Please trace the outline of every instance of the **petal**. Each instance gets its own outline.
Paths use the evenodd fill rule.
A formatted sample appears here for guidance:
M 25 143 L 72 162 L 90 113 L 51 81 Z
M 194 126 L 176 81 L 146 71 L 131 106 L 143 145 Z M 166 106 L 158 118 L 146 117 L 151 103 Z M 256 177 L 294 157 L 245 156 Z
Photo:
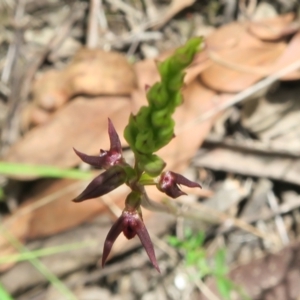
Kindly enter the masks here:
M 118 219 L 113 225 L 107 235 L 104 245 L 103 249 L 102 262 L 102 267 L 104 266 L 108 256 L 115 241 L 122 231 L 123 227 L 123 215 L 121 215 Z
M 88 199 L 99 197 L 106 194 L 115 189 L 125 182 L 126 178 L 126 174 L 123 168 L 122 168 L 118 166 L 114 166 L 109 169 L 98 176 L 94 179 L 92 181 L 80 195 L 73 200 L 75 202 L 81 202 Z
M 123 232 L 124 236 L 128 239 L 131 239 L 135 237 L 137 232 L 136 231 L 139 225 L 138 224 L 138 216 L 135 212 L 135 214 L 128 213 L 130 212 L 123 212 L 124 219 L 123 224 Z
M 110 151 L 113 151 L 118 153 L 122 153 L 122 149 L 120 140 L 118 135 L 113 125 L 113 124 L 109 118 L 108 119 L 108 132 L 110 140 Z
M 188 187 L 197 187 L 202 188 L 201 185 L 195 182 L 191 181 L 180 174 L 172 172 L 170 172 L 175 180 L 176 183 L 182 185 L 184 185 Z
M 179 187 L 175 184 L 171 186 L 167 188 L 166 188 L 164 192 L 170 197 L 176 199 L 174 198 L 178 198 L 178 197 L 183 195 L 187 195 L 186 193 L 179 189 Z
M 83 153 L 79 151 L 74 148 L 73 147 L 74 152 L 79 156 L 82 161 L 86 163 L 95 167 L 102 168 L 105 162 L 105 156 L 91 156 Z
M 160 270 L 156 259 L 155 253 L 152 242 L 150 238 L 149 234 L 143 222 L 139 219 L 138 220 L 138 227 L 136 231 L 137 234 L 142 244 L 145 249 L 152 264 L 156 269 L 160 274 Z

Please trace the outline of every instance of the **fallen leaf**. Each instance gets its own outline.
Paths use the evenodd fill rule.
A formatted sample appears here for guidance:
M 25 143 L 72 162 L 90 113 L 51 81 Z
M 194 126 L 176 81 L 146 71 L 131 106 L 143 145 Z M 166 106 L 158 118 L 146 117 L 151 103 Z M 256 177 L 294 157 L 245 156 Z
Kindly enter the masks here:
M 274 69 L 275 70 L 279 70 L 288 65 L 293 63 L 300 59 L 300 54 L 299 50 L 300 44 L 300 31 L 294 35 L 287 46 L 284 52 L 278 59 L 275 64 Z M 300 79 L 300 71 L 298 70 L 296 71 L 291 73 L 281 78 L 281 80 L 295 80 Z
M 43 237 L 50 236 L 74 227 L 106 211 L 107 213 L 107 207 L 100 199 L 92 199 L 83 203 L 78 204 L 71 201 L 85 188 L 89 182 L 65 179 L 60 179 L 52 180 L 48 179 L 35 183 L 30 191 L 23 199 L 23 204 L 15 211 L 13 215 L 9 216 L 2 221 L 2 225 L 14 236 L 22 241 L 30 240 Z M 123 203 L 128 189 L 126 186 L 122 186 L 106 196 L 109 201 L 119 203 Z M 3 235 L 0 235 L 0 251 L 1 255 L 14 253 L 15 249 L 6 239 Z M 4 270 L 12 266 L 13 264 L 1 265 L 0 269 Z
M 288 14 L 276 16 L 276 17 L 268 19 L 258 21 L 250 22 L 247 24 L 249 32 L 254 35 L 258 38 L 262 40 L 271 41 L 275 41 L 287 35 L 290 35 L 296 32 L 299 28 L 299 22 L 293 22 L 295 18 L 295 13 L 288 13 Z
M 224 63 L 222 64 L 216 62 L 202 72 L 199 77 L 206 86 L 217 91 L 232 93 L 241 91 L 253 84 L 264 76 L 258 72 L 253 71 L 253 67 L 258 67 L 259 71 L 263 69 L 267 74 L 272 72 L 271 68 L 270 68 L 283 52 L 285 48 L 285 44 L 281 43 L 278 43 L 274 45 L 262 45 L 261 47 L 251 48 L 237 48 L 219 51 L 217 53 Z M 237 66 L 236 67 L 232 67 L 225 65 L 230 63 Z
M 39 77 L 35 82 L 33 86 L 33 103 L 25 110 L 23 118 L 23 128 L 27 129 L 32 124 L 43 124 L 46 120 L 38 115 L 35 107 L 51 112 L 56 110 L 72 98 L 78 95 L 87 95 L 91 96 L 108 95 L 130 95 L 132 91 L 136 88 L 136 78 L 132 66 L 122 54 L 114 52 L 106 52 L 99 49 L 92 49 L 82 48 L 77 53 L 69 65 L 64 69 L 60 71 L 56 70 L 50 70 Z
M 129 98 L 123 97 L 100 97 L 88 100 L 83 97 L 80 96 L 57 111 L 50 121 L 45 124 L 32 129 L 18 142 L 14 145 L 4 159 L 5 161 L 31 164 L 38 165 L 50 165 L 65 168 L 72 167 L 78 164 L 81 160 L 73 153 L 72 146 L 79 150 L 84 150 L 86 153 L 95 154 L 99 153 L 100 147 L 104 148 L 109 146 L 109 141 L 107 133 L 107 121 L 109 116 L 111 118 L 117 131 L 121 132 L 127 123 L 130 110 Z M 120 134 L 120 138 L 124 141 L 122 134 Z

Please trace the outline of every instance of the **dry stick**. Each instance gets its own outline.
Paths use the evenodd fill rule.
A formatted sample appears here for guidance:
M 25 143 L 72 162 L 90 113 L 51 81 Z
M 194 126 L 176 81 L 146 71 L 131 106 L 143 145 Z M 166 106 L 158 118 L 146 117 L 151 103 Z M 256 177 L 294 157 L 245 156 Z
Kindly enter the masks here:
M 11 73 L 14 68 L 14 66 L 16 62 L 16 58 L 18 57 L 19 53 L 19 45 L 22 39 L 21 40 L 20 34 L 22 30 L 19 25 L 20 20 L 23 18 L 25 9 L 25 4 L 26 0 L 21 0 L 17 1 L 16 6 L 14 18 L 14 23 L 17 28 L 16 29 L 15 33 L 14 42 L 9 45 L 9 47 L 5 62 L 4 68 L 1 75 L 1 81 L 2 81 L 6 84 L 8 84 L 11 76 Z
M 100 27 L 102 31 L 107 31 L 108 29 L 108 23 L 103 6 L 103 4 L 102 0 L 100 0 L 99 9 L 97 15 L 98 20 Z
M 225 138 L 213 135 L 208 137 L 204 140 L 205 145 L 221 147 L 228 148 L 232 149 L 236 151 L 246 151 L 254 154 L 255 155 L 266 154 L 275 156 L 275 155 L 279 156 L 283 156 L 291 158 L 300 158 L 300 153 L 299 151 L 287 149 L 282 146 L 282 147 L 275 146 L 275 147 L 271 144 L 266 144 L 257 140 L 235 140 L 232 138 Z
M 23 84 L 22 98 L 25 99 L 28 97 L 32 81 L 38 69 L 43 62 L 53 49 L 55 49 L 61 45 L 64 41 L 68 35 L 74 22 L 75 22 L 79 19 L 80 15 L 78 12 L 81 8 L 81 4 L 80 6 L 75 4 L 70 7 L 70 11 L 68 16 L 66 17 L 64 22 L 57 27 L 53 34 L 52 38 L 42 51 L 36 55 L 30 66 Z
M 230 61 L 223 58 L 218 54 L 214 51 L 208 50 L 207 53 L 209 58 L 214 62 L 229 69 L 231 69 L 240 72 L 257 75 L 266 76 L 270 73 L 270 69 L 271 68 L 254 66 L 255 67 L 240 64 L 233 62 Z
M 243 220 L 229 216 L 226 214 L 215 210 L 199 203 L 189 204 L 190 211 L 184 212 L 180 212 L 178 207 L 176 213 L 185 217 L 190 218 L 201 220 L 204 216 L 212 223 L 224 223 L 228 226 L 234 226 L 252 234 L 264 240 L 271 241 L 267 234 L 262 232 L 255 227 L 248 223 Z M 173 211 L 176 209 L 172 203 L 169 200 L 166 205 L 171 206 Z M 176 202 L 187 205 L 184 200 L 176 199 Z M 198 214 L 202 211 L 202 215 Z
M 87 39 L 86 46 L 91 49 L 97 48 L 98 44 L 98 34 L 99 36 L 98 27 L 98 13 L 100 9 L 100 4 L 101 0 L 90 0 L 90 5 L 88 21 L 88 26 Z
M 291 64 L 260 81 L 239 93 L 234 96 L 230 101 L 223 104 L 203 114 L 187 123 L 179 129 L 177 133 L 185 131 L 190 129 L 198 123 L 204 122 L 205 120 L 209 119 L 217 114 L 222 111 L 242 101 L 256 93 L 268 87 L 272 84 L 277 81 L 282 77 L 300 68 L 300 59 Z
M 278 212 L 275 213 L 274 211 L 269 212 L 269 213 L 262 216 L 258 215 L 252 218 L 246 219 L 247 222 L 252 223 L 256 222 L 259 220 L 267 221 L 275 216 L 279 213 L 280 214 L 285 214 L 297 209 L 299 209 L 300 205 L 300 199 L 286 203 L 281 204 L 278 209 Z
M 215 210 L 199 203 L 195 204 L 191 204 L 187 205 L 191 210 L 184 212 L 176 205 L 169 200 L 171 199 L 165 199 L 164 204 L 151 200 L 144 189 L 142 197 L 142 206 L 147 209 L 152 211 L 163 212 L 171 214 L 201 221 L 204 221 L 204 217 L 206 217 L 205 221 L 215 223 L 225 223 L 225 222 L 229 225 L 233 225 L 262 239 L 269 240 L 269 237 L 253 226 L 243 220 L 231 217 L 221 212 Z M 186 205 L 186 203 L 184 200 L 176 199 L 178 203 Z M 202 215 L 198 213 L 202 211 Z
M 194 283 L 196 283 L 195 284 L 199 290 L 201 292 L 210 300 L 220 300 L 210 289 L 203 281 L 202 279 L 196 277 L 197 274 L 192 273 L 194 272 L 189 272 L 189 275 L 193 276 L 197 278 Z
M 252 16 L 256 8 L 257 4 L 257 0 L 251 0 L 247 7 L 246 2 L 246 0 L 240 0 L 238 4 L 239 8 L 240 11 L 247 21 L 252 19 Z
M 142 20 L 143 19 L 143 15 L 141 11 L 137 10 L 131 6 L 124 2 L 120 0 L 105 0 L 109 3 L 114 6 L 121 11 L 127 15 L 131 18 L 138 20 Z
M 268 201 L 270 206 L 272 210 L 275 214 L 275 223 L 280 237 L 284 246 L 286 246 L 288 243 L 289 245 L 289 239 L 287 231 L 283 220 L 282 217 L 279 212 L 279 208 L 278 203 L 273 191 L 271 190 L 270 190 L 267 195 Z
M 23 36 L 23 29 L 18 25 L 24 14 L 25 6 L 25 0 L 20 0 L 16 3 L 16 7 L 14 19 L 15 25 L 17 26 L 15 31 L 13 43 L 10 44 L 4 67 L 1 78 L 5 83 L 9 83 L 11 92 L 8 99 L 8 110 L 3 128 L 1 133 L 1 137 L 0 144 L 2 144 L 1 151 L 2 152 L 6 151 L 7 146 L 17 140 L 18 136 L 18 124 L 16 116 L 16 111 L 19 104 L 20 86 L 22 79 L 22 75 L 20 71 L 20 48 L 22 44 Z
M 53 35 L 50 41 L 42 51 L 42 52 L 36 54 L 33 61 L 29 64 L 28 71 L 24 74 L 24 78 L 22 84 L 21 91 L 18 90 L 18 95 L 11 95 L 15 100 L 10 109 L 10 111 L 7 117 L 7 122 L 2 132 L 1 140 L 2 144 L 7 146 L 11 143 L 10 139 L 10 133 L 11 129 L 17 122 L 18 115 L 21 109 L 21 105 L 28 97 L 33 79 L 38 69 L 42 63 L 52 50 L 59 46 L 66 38 L 70 30 L 72 25 L 79 17 L 78 10 L 81 6 L 74 4 L 71 8 L 70 12 L 63 24 L 58 26 Z M 2 146 L 1 152 L 5 152 L 8 148 Z M 13 90 L 17 91 L 16 89 Z

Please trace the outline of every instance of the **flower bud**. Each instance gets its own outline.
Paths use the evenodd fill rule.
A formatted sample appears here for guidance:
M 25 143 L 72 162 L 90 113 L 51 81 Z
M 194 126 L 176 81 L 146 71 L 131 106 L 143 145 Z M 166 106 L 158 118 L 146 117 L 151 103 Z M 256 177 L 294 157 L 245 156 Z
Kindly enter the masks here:
M 94 198 L 102 196 L 117 188 L 125 182 L 127 178 L 127 174 L 123 167 L 116 165 L 107 170 L 98 176 L 94 179 L 92 181 L 80 195 L 73 200 L 75 202 L 81 202 L 85 200 Z
M 201 188 L 200 184 L 197 183 L 189 180 L 180 174 L 175 173 L 170 171 L 166 171 L 161 174 L 159 181 L 157 185 L 157 188 L 164 193 L 173 198 L 176 198 L 182 195 L 187 195 L 183 191 L 182 192 L 178 186 L 179 185 L 184 185 L 188 187 L 197 187 Z
M 83 161 L 95 167 L 100 168 L 107 169 L 112 166 L 123 163 L 124 161 L 123 157 L 122 156 L 122 149 L 119 137 L 110 119 L 108 119 L 108 131 L 110 142 L 110 150 L 106 151 L 101 149 L 100 151 L 100 155 L 98 156 L 91 156 L 83 153 L 73 148 L 75 152 L 80 158 Z

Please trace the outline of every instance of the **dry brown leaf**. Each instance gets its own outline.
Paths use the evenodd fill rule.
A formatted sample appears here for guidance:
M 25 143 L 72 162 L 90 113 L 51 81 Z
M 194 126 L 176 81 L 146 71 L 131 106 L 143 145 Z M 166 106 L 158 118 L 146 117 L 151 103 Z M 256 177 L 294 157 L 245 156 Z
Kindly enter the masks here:
M 295 13 L 289 13 L 284 15 L 280 15 L 270 19 L 262 20 L 255 22 L 249 22 L 248 27 L 249 32 L 254 35 L 258 38 L 262 40 L 271 41 L 275 41 L 287 35 L 290 35 L 296 32 L 299 28 L 299 23 L 293 22 L 295 18 Z
M 31 125 L 42 124 L 46 122 L 49 118 L 44 118 L 46 114 L 42 114 L 41 109 L 52 112 L 60 107 L 74 96 L 85 94 L 90 96 L 107 95 L 130 95 L 132 91 L 136 88 L 136 79 L 132 65 L 129 64 L 125 56 L 119 53 L 113 52 L 106 52 L 99 49 L 91 49 L 83 48 L 75 55 L 71 63 L 64 69 L 60 71 L 54 70 L 48 71 L 35 81 L 33 88 L 33 104 L 25 109 L 22 122 L 23 129 L 27 129 Z
M 71 148 L 74 147 L 87 153 L 94 154 L 99 153 L 100 147 L 109 147 L 107 131 L 107 118 L 111 118 L 118 132 L 122 132 L 127 122 L 130 111 L 130 103 L 129 98 L 123 97 L 100 97 L 88 100 L 83 97 L 79 97 L 56 112 L 50 121 L 43 125 L 35 128 L 28 132 L 20 141 L 15 144 L 4 159 L 5 161 L 31 164 L 38 165 L 48 165 L 66 168 L 75 166 L 80 161 Z M 121 133 L 122 142 L 124 140 Z
M 234 22 L 225 25 L 219 28 L 206 38 L 205 43 L 205 50 L 198 54 L 189 69 L 186 78 L 187 83 L 193 80 L 199 74 L 207 86 L 218 91 L 231 92 L 237 92 L 247 87 L 263 77 L 268 75 L 275 71 L 276 67 L 274 64 L 284 53 L 286 45 L 285 41 L 279 41 L 276 43 L 264 41 L 251 33 L 247 28 L 246 24 L 239 22 Z M 285 26 L 289 26 L 293 18 L 293 14 L 288 14 L 264 21 L 264 26 L 270 29 L 274 26 L 283 30 Z
M 30 240 L 55 234 L 66 230 L 72 228 L 89 220 L 103 212 L 108 211 L 106 206 L 100 199 L 92 199 L 79 204 L 71 201 L 85 188 L 88 182 L 66 179 L 58 180 L 44 180 L 35 184 L 30 193 L 24 197 L 24 203 L 16 210 L 14 214 L 4 219 L 2 225 L 13 235 L 21 241 Z M 118 203 L 123 203 L 128 188 L 124 186 L 109 194 L 109 201 Z M 0 251 L 1 255 L 13 253 L 15 252 L 14 248 L 8 242 L 3 235 L 0 235 Z M 45 201 L 44 205 L 34 209 L 34 206 L 40 201 Z M 7 269 L 13 265 L 10 264 L 1 266 L 1 270 Z
M 275 65 L 274 70 L 279 70 L 284 67 L 298 60 L 300 60 L 300 50 L 299 52 L 300 46 L 300 30 L 299 32 L 295 34 L 287 46 L 286 49 L 276 62 Z M 296 71 L 291 73 L 280 79 L 284 80 L 295 80 L 300 79 L 300 74 L 299 70 Z
M 64 70 L 65 76 L 73 92 L 72 96 L 79 94 L 87 94 L 92 96 L 101 95 L 131 95 L 132 90 L 136 88 L 136 77 L 132 65 L 129 64 L 127 59 L 123 54 L 115 52 L 106 52 L 99 49 L 91 49 L 83 48 L 75 55 L 71 64 Z
M 50 70 L 42 75 L 34 82 L 33 87 L 33 101 L 34 105 L 44 109 L 44 110 L 51 111 L 56 108 L 61 106 L 68 101 L 72 93 L 69 87 L 65 77 L 63 71 L 54 70 Z
M 270 68 L 283 52 L 285 48 L 285 43 L 278 43 L 274 45 L 262 45 L 261 47 L 251 48 L 236 48 L 228 50 L 223 50 L 218 52 L 218 55 L 224 64 L 217 62 L 213 64 L 201 73 L 199 77 L 205 85 L 217 91 L 232 93 L 241 91 L 253 84 L 265 75 L 261 74 L 265 71 L 266 75 L 272 71 Z M 230 67 L 225 65 L 229 63 L 237 67 Z M 257 67 L 257 72 L 253 72 L 253 68 Z

